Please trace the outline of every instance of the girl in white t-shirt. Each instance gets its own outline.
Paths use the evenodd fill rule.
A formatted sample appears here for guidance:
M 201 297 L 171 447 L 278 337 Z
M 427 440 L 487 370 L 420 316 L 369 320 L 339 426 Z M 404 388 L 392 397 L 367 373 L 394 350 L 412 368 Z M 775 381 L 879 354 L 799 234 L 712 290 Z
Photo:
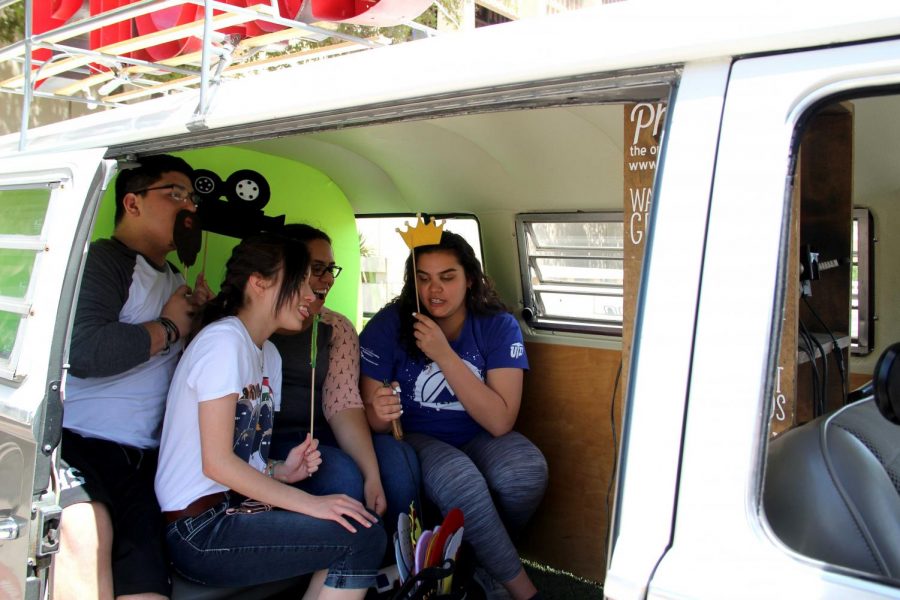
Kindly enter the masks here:
M 307 598 L 362 598 L 373 579 L 384 552 L 385 534 L 377 518 L 358 501 L 344 494 L 313 496 L 289 485 L 311 476 L 322 462 L 315 440 L 308 437 L 291 451 L 283 462 L 268 459 L 274 412 L 279 406 L 281 387 L 281 358 L 268 338 L 276 329 L 298 330 L 309 315 L 308 304 L 314 299 L 308 284 L 309 256 L 304 244 L 265 233 L 242 241 L 233 251 L 219 295 L 210 304 L 204 316 L 209 323 L 189 345 L 176 370 L 168 395 L 155 488 L 167 524 L 166 540 L 175 569 L 190 580 L 216 586 L 247 586 L 314 572 Z

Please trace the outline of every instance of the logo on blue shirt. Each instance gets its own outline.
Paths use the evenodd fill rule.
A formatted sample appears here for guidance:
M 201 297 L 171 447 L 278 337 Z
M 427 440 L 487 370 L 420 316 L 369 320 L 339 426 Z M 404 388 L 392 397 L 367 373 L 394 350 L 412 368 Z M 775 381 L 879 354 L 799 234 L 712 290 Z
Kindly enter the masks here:
M 521 357 L 524 353 L 524 347 L 522 343 L 518 342 L 513 342 L 510 347 L 510 357 L 514 359 Z
M 464 407 L 458 400 L 437 363 L 431 362 L 419 374 L 415 383 L 414 398 L 421 406 L 439 410 L 465 411 Z M 462 359 L 464 364 L 481 380 L 481 372 L 467 360 Z

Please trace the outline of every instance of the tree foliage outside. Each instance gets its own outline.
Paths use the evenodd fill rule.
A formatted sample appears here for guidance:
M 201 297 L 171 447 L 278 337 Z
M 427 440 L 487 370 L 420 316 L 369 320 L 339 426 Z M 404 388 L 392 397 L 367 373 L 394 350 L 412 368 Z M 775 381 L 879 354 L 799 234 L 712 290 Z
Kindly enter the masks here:
M 366 38 L 379 37 L 391 44 L 395 44 L 413 40 L 426 35 L 406 25 L 399 25 L 381 28 L 369 26 L 339 23 L 334 25 L 334 30 L 339 33 L 360 38 Z M 438 26 L 438 3 L 444 11 L 455 15 L 463 3 L 463 0 L 436 0 L 426 11 L 412 21 L 436 30 Z M 310 49 L 326 47 L 344 41 L 338 38 L 329 38 L 322 41 L 301 40 L 287 47 L 281 52 L 267 53 L 270 57 Z M 318 26 L 324 26 L 320 22 Z
M 24 35 L 24 4 L 20 2 L 6 7 L 0 10 L 0 44 L 5 45 L 23 39 Z

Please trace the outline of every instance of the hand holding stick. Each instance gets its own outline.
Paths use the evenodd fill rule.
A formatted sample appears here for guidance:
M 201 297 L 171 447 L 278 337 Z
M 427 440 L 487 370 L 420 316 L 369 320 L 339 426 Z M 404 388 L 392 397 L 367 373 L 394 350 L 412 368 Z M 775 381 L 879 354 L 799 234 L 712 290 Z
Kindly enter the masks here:
M 398 418 L 391 421 L 392 431 L 394 438 L 399 441 L 403 440 L 404 435 L 401 424 Z M 386 378 L 383 382 L 384 387 L 390 388 L 393 394 L 399 398 L 400 389 L 399 386 L 393 388 L 390 383 Z M 402 408 L 401 413 L 402 415 Z

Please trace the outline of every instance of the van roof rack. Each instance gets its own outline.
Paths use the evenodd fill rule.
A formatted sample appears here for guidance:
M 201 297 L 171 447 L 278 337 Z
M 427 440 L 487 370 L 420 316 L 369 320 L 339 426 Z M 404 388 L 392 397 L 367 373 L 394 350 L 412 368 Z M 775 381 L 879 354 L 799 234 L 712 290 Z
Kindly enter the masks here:
M 19 150 L 26 150 L 28 125 L 34 97 L 113 108 L 166 94 L 199 89 L 199 100 L 189 127 L 202 127 L 214 89 L 221 80 L 284 65 L 302 63 L 389 44 L 390 40 L 381 36 L 363 37 L 340 32 L 334 23 L 326 23 L 298 13 L 292 19 L 281 14 L 283 6 L 304 4 L 299 0 L 272 0 L 245 8 L 216 0 L 138 0 L 124 6 L 122 1 L 91 2 L 91 14 L 87 14 L 81 0 L 63 0 L 52 5 L 68 5 L 71 13 L 67 18 L 52 22 L 55 28 L 43 23 L 40 34 L 33 31 L 32 14 L 47 20 L 51 2 L 33 12 L 41 0 L 0 0 L 0 9 L 24 1 L 25 29 L 22 40 L 0 48 L 0 63 L 16 63 L 21 73 L 0 81 L 0 92 L 23 95 Z M 423 7 L 417 13 L 399 23 L 433 36 L 437 31 L 412 21 L 432 0 L 398 0 Z M 298 41 L 313 42 L 304 49 L 295 49 Z M 131 35 L 133 22 L 138 35 Z

